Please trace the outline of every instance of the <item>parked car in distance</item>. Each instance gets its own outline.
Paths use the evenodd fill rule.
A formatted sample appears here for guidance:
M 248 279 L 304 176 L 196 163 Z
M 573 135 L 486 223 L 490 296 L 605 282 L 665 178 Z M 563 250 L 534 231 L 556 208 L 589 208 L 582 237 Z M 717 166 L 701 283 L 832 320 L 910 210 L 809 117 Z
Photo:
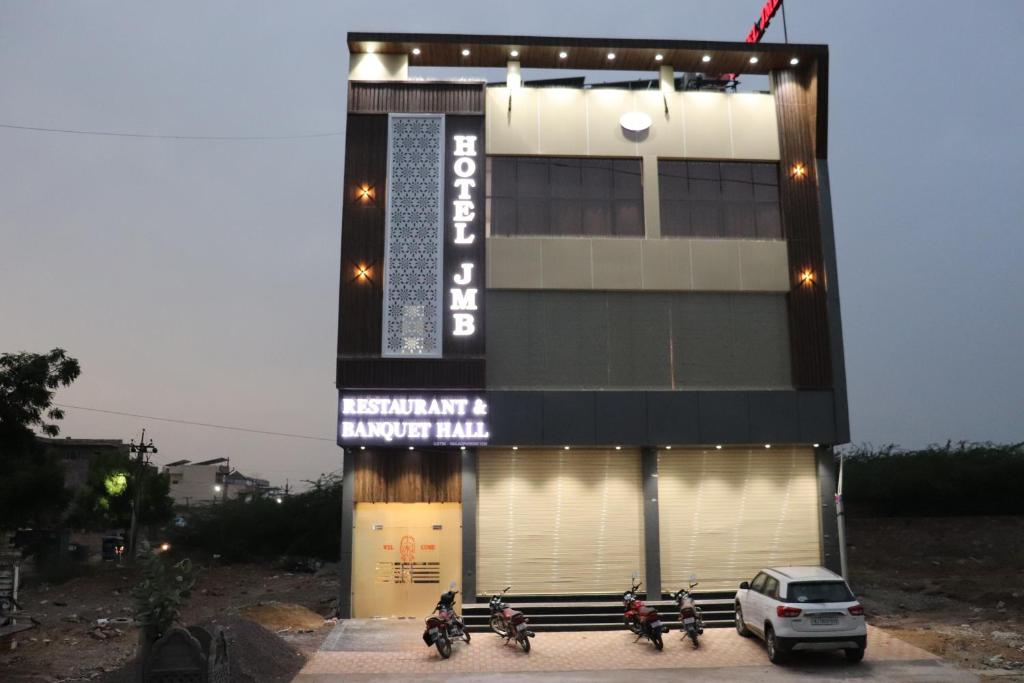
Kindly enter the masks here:
M 765 641 L 770 662 L 780 664 L 791 651 L 842 649 L 848 661 L 857 663 L 863 659 L 866 646 L 866 626 L 863 609 L 842 577 L 823 567 L 778 567 L 762 569 L 750 582 L 742 582 L 735 596 L 736 630 L 742 636 L 757 635 Z

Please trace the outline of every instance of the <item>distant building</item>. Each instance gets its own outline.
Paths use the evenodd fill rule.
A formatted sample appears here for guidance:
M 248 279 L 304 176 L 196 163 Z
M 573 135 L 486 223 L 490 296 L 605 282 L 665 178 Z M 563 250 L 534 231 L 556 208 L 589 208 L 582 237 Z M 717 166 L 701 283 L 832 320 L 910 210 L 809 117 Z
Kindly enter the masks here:
M 37 437 L 38 441 L 45 446 L 47 452 L 55 455 L 63 465 L 65 474 L 65 487 L 74 492 L 84 489 L 87 483 L 90 464 L 95 457 L 111 453 L 129 455 L 129 445 L 119 439 L 93 439 L 53 438 Z
M 170 495 L 179 506 L 206 505 L 224 500 L 245 499 L 269 495 L 270 487 L 268 480 L 248 476 L 230 468 L 230 460 L 226 458 L 217 458 L 194 463 L 188 460 L 175 461 L 164 466 L 162 470 L 170 476 Z

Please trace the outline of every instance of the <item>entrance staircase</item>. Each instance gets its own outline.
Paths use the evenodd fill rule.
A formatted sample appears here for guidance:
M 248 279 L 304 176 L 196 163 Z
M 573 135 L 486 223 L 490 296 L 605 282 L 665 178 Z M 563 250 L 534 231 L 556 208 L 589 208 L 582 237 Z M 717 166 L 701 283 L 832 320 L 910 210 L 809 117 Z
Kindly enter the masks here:
M 517 596 L 507 595 L 504 599 L 513 609 L 520 610 L 528 617 L 531 631 L 574 631 L 615 630 L 623 628 L 623 608 L 621 596 L 605 595 L 575 596 Z M 703 614 L 705 628 L 730 628 L 734 626 L 734 591 L 722 592 L 695 592 L 694 597 Z M 470 632 L 489 631 L 489 613 L 488 604 L 489 596 L 477 595 L 477 603 L 463 603 L 462 615 Z M 676 632 L 680 627 L 676 604 L 668 594 L 663 594 L 661 599 L 645 603 L 658 610 L 663 622 Z

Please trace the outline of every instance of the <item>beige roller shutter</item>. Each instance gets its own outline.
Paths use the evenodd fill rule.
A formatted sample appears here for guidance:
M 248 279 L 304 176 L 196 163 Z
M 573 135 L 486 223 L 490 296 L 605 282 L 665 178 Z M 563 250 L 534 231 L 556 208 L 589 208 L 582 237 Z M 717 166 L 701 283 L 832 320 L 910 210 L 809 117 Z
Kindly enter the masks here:
M 639 451 L 621 450 L 483 450 L 478 455 L 478 593 L 491 593 L 512 585 L 514 593 L 535 595 L 556 594 L 615 593 L 626 589 L 634 571 L 643 577 L 643 497 Z
M 813 450 L 809 448 L 760 447 L 751 449 L 663 450 L 659 452 L 659 504 L 662 576 L 664 590 L 676 590 L 690 574 L 696 574 L 702 589 L 733 589 L 741 581 L 751 579 L 759 569 L 767 566 L 820 565 L 820 536 L 817 476 Z

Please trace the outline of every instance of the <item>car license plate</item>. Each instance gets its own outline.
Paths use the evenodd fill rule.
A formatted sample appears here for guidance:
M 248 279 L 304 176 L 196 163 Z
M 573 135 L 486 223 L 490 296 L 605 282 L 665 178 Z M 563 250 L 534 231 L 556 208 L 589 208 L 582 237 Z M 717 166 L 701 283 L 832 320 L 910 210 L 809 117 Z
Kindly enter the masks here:
M 658 621 L 651 622 L 650 627 L 653 630 L 660 629 L 662 625 L 663 624 L 659 621 Z
M 517 631 L 521 631 L 526 630 L 526 623 L 521 623 L 515 626 Z
M 684 618 L 683 623 L 685 625 L 690 625 L 694 623 L 695 619 L 692 617 L 686 617 L 688 618 Z
M 811 621 L 812 625 L 820 626 L 833 625 L 838 625 L 838 617 L 834 616 L 812 616 Z

